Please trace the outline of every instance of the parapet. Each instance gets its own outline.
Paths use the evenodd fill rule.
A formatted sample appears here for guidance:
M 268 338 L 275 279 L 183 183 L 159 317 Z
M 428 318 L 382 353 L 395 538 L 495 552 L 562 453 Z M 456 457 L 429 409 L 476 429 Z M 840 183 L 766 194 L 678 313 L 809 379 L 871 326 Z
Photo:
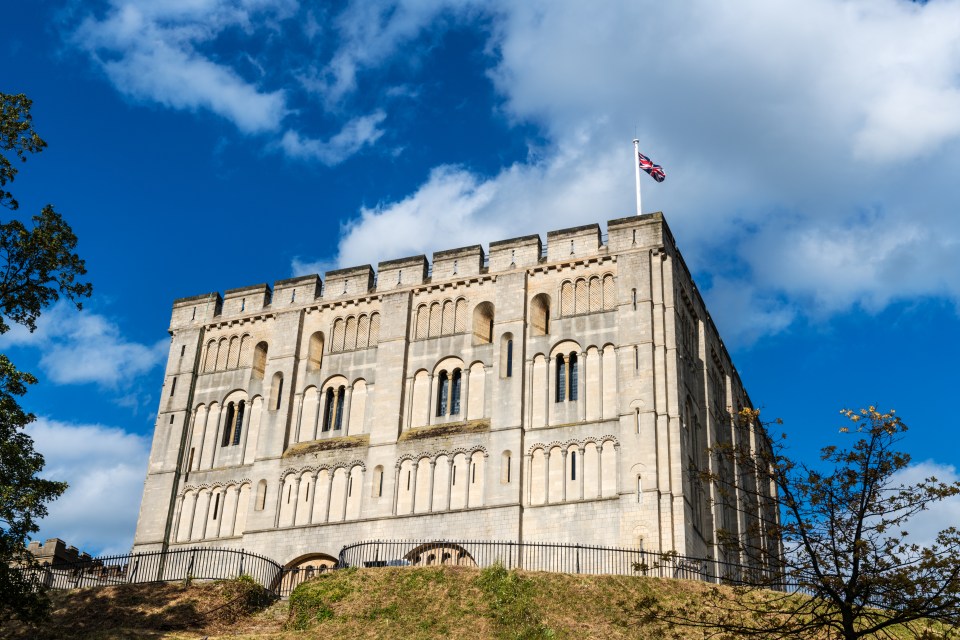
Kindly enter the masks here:
M 237 315 L 245 313 L 251 313 L 260 311 L 270 304 L 272 294 L 269 286 L 265 283 L 256 285 L 228 290 L 224 293 L 222 315 Z
M 674 244 L 662 212 L 609 220 L 607 224 L 608 235 L 605 243 L 598 223 L 547 232 L 546 248 L 538 234 L 491 242 L 488 256 L 480 244 L 435 252 L 432 257 L 432 271 L 425 254 L 380 262 L 375 273 L 370 264 L 326 272 L 323 280 L 315 274 L 275 281 L 272 289 L 266 284 L 227 290 L 223 297 L 216 293 L 177 299 L 174 303 L 171 328 L 206 324 L 227 317 L 235 317 L 336 299 L 369 295 L 422 284 L 457 280 L 519 269 L 528 269 L 544 263 L 565 262 L 599 255 Z
M 504 271 L 519 268 L 529 267 L 538 264 L 542 253 L 542 243 L 539 235 L 529 235 L 506 240 L 491 242 L 489 246 L 490 250 L 489 257 L 489 270 L 493 272 Z
M 597 255 L 601 244 L 601 232 L 598 224 L 592 224 L 555 231 L 548 232 L 547 239 L 548 244 L 547 261 L 552 262 L 564 261 L 580 257 Z
M 368 294 L 374 287 L 374 272 L 370 264 L 361 266 L 347 268 L 326 272 L 325 283 L 323 290 L 323 298 L 328 300 L 348 296 L 352 297 Z
M 377 269 L 377 291 L 384 291 L 405 286 L 412 286 L 423 283 L 428 276 L 429 265 L 425 255 L 416 256 L 380 262 Z
M 275 281 L 273 288 L 273 299 L 271 305 L 275 307 L 293 306 L 317 299 L 321 294 L 322 283 L 317 273 L 288 279 Z
M 479 244 L 466 247 L 435 252 L 433 256 L 433 264 L 432 281 L 437 281 L 479 275 L 483 269 L 484 259 L 484 251 Z

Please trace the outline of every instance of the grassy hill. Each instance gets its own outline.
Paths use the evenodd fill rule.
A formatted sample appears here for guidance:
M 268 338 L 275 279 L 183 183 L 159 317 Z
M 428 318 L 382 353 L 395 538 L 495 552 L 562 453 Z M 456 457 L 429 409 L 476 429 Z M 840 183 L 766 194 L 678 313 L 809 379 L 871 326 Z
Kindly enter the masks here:
M 620 639 L 704 637 L 700 630 L 669 629 L 659 622 L 644 619 L 651 598 L 692 602 L 713 586 L 697 582 L 639 577 L 570 575 L 546 573 L 508 572 L 497 567 L 484 570 L 454 567 L 392 568 L 340 571 L 326 574 L 300 586 L 288 601 L 273 602 L 263 599 L 261 589 L 251 581 L 239 580 L 202 584 L 131 585 L 55 593 L 52 618 L 38 626 L 7 624 L 0 632 L 0 638 L 39 640 L 129 638 L 133 639 L 244 638 L 298 639 L 329 638 L 591 638 Z

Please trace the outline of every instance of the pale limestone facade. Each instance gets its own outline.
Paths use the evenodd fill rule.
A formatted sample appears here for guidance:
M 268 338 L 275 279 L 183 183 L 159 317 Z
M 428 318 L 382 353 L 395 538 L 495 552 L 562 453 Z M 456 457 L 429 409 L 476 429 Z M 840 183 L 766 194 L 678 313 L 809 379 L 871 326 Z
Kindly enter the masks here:
M 638 547 L 712 557 L 717 528 L 744 530 L 751 515 L 714 505 L 713 487 L 700 487 L 693 466 L 716 465 L 705 450 L 719 440 L 750 438 L 753 446 L 765 446 L 762 437 L 733 428 L 730 414 L 751 403 L 660 213 L 609 221 L 605 236 L 598 224 L 548 233 L 545 251 L 538 235 L 491 243 L 488 255 L 478 246 L 434 253 L 431 268 L 424 256 L 381 262 L 375 274 L 369 265 L 307 277 L 176 300 L 170 326 L 172 340 L 133 551 L 190 545 L 241 547 L 290 565 L 335 556 L 344 544 L 369 539 L 481 539 L 563 542 Z

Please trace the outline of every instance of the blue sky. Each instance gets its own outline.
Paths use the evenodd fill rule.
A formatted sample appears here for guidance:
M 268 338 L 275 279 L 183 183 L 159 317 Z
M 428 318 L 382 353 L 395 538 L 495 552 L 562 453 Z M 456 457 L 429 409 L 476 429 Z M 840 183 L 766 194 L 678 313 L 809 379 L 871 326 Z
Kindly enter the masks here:
M 48 311 L 35 335 L 15 330 L 0 338 L 0 349 L 41 379 L 25 401 L 40 418 L 32 431 L 52 475 L 70 480 L 69 494 L 53 506 L 38 538 L 57 535 L 92 553 L 130 548 L 161 381 L 172 299 L 311 273 L 621 217 L 634 212 L 632 138 L 667 171 L 666 183 L 644 183 L 644 210 L 663 210 L 753 399 L 768 417 L 782 417 L 798 458 L 813 459 L 819 446 L 838 441 L 839 408 L 875 403 L 895 408 L 912 428 L 904 445 L 922 470 L 956 479 L 960 439 L 953 420 L 960 326 L 960 217 L 957 212 L 960 165 L 960 2 L 884 0 L 743 0 L 739 2 L 484 2 L 423 0 L 320 3 L 292 0 L 46 0 L 10 4 L 0 29 L 0 91 L 31 96 L 35 125 L 50 147 L 24 165 L 12 188 L 26 217 L 52 202 L 74 227 L 96 291 L 80 315 L 62 306 Z M 960 522 L 956 502 L 929 516 L 926 528 Z

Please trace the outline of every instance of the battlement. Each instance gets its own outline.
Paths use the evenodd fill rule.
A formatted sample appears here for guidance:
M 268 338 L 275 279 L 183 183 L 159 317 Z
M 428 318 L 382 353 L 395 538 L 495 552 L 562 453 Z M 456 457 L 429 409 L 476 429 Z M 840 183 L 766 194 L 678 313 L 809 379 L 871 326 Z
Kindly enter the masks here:
M 80 562 L 86 562 L 91 560 L 91 556 L 85 552 L 81 552 L 74 546 L 68 546 L 62 539 L 56 538 L 49 538 L 42 544 L 38 541 L 31 541 L 27 549 L 30 554 L 41 564 L 50 565 L 70 564 Z
M 661 212 L 608 220 L 606 244 L 599 223 L 547 232 L 546 245 L 538 234 L 490 242 L 488 253 L 479 245 L 437 251 L 432 254 L 432 262 L 422 255 L 379 262 L 376 272 L 370 264 L 327 271 L 322 278 L 317 274 L 275 281 L 273 285 L 261 284 L 227 290 L 223 295 L 212 293 L 174 300 L 171 328 L 194 326 L 291 307 L 391 291 L 401 288 L 494 274 L 643 248 L 660 247 L 674 242 Z

